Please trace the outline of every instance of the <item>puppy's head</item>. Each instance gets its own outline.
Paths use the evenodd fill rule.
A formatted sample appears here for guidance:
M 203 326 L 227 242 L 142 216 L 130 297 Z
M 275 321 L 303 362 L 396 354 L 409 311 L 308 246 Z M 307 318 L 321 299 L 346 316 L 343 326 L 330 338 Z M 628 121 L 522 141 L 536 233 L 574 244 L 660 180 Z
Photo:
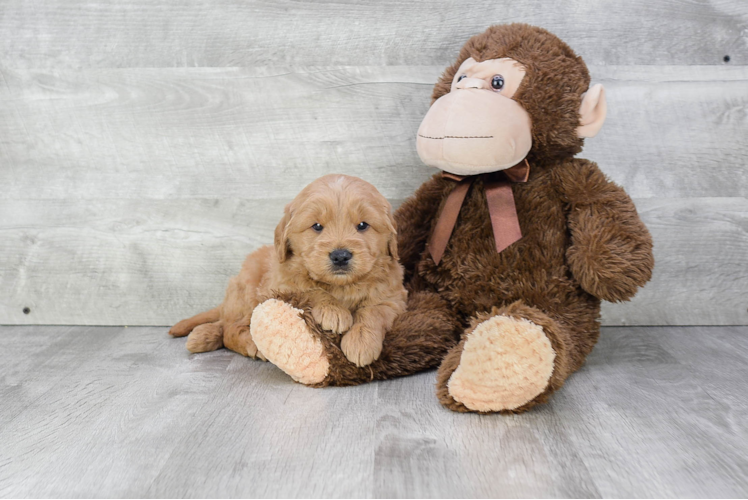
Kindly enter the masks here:
M 353 283 L 369 273 L 376 264 L 384 259 L 397 259 L 397 245 L 395 224 L 390 204 L 370 183 L 354 177 L 334 174 L 319 178 L 304 188 L 296 198 L 286 206 L 284 216 L 275 231 L 275 247 L 280 262 L 300 266 L 314 280 L 337 285 Z

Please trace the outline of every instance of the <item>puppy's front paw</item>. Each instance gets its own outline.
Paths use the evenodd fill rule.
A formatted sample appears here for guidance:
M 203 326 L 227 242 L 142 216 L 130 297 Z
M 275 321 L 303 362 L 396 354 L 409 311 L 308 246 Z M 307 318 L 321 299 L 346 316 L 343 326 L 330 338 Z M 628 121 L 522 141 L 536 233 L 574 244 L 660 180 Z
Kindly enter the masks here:
M 360 367 L 365 366 L 375 361 L 381 353 L 383 341 L 380 333 L 367 328 L 360 324 L 356 324 L 341 338 L 341 349 L 348 360 Z
M 312 315 L 314 319 L 324 330 L 328 330 L 338 334 L 348 331 L 351 327 L 353 320 L 350 311 L 341 307 L 332 305 L 317 305 L 312 308 Z

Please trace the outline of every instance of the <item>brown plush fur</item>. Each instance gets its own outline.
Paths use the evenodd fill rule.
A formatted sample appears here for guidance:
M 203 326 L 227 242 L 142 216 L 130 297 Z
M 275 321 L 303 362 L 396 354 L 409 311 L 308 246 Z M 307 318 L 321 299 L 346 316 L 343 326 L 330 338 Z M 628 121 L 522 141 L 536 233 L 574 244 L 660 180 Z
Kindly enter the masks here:
M 511 184 L 524 238 L 497 254 L 482 180 L 477 178 L 468 193 L 440 265 L 435 265 L 425 246 L 443 204 L 455 183 L 436 174 L 397 210 L 399 254 L 411 296 L 407 311 L 398 318 L 387 336 L 380 360 L 361 370 L 344 359 L 333 338 L 324 340 L 331 366 L 329 375 L 320 385 L 348 385 L 414 373 L 441 363 L 437 383 L 438 398 L 446 407 L 459 411 L 470 411 L 449 395 L 446 383 L 459 364 L 465 337 L 477 324 L 499 313 L 541 325 L 555 352 L 554 370 L 545 390 L 528 403 L 511 411 L 519 413 L 547 400 L 584 361 L 598 339 L 600 300 L 627 301 L 650 279 L 653 266 L 651 238 L 629 197 L 620 187 L 607 180 L 594 163 L 572 157 L 581 150 L 583 142 L 577 135 L 581 97 L 591 83 L 586 66 L 567 45 L 545 30 L 521 24 L 495 26 L 468 41 L 453 65 L 447 69 L 433 91 L 434 100 L 449 91 L 455 71 L 468 56 L 478 61 L 508 57 L 523 63 L 528 72 L 514 98 L 531 114 L 533 145 L 528 157 L 532 168 L 527 182 Z M 293 296 L 278 296 L 299 307 L 306 307 Z
M 276 293 L 274 297 L 302 310 L 302 316 L 313 336 L 321 340 L 328 355 L 330 370 L 326 378 L 320 383 L 313 386 L 320 387 L 332 385 L 339 386 L 347 386 L 410 375 L 417 372 L 438 367 L 447 352 L 458 342 L 460 325 L 446 302 L 436 294 L 422 291 L 408 294 L 407 311 L 396 318 L 390 330 L 385 337 L 381 354 L 377 360 L 367 366 L 359 367 L 347 360 L 340 348 L 340 337 L 322 330 L 312 315 L 312 306 L 307 296 L 297 293 Z
M 327 175 L 310 184 L 286 207 L 284 216 L 275 232 L 275 245 L 260 248 L 247 257 L 239 275 L 231 279 L 223 303 L 216 308 L 180 322 L 169 331 L 172 336 L 190 335 L 186 348 L 193 352 L 203 352 L 217 349 L 224 346 L 246 356 L 263 358 L 251 338 L 249 328 L 252 312 L 260 302 L 275 292 L 302 294 L 316 323 L 336 336 L 344 335 L 338 343 L 349 360 L 360 366 L 367 365 L 379 356 L 386 331 L 391 327 L 397 315 L 405 310 L 407 294 L 403 285 L 402 267 L 397 262 L 396 229 L 389 203 L 372 185 L 360 179 L 341 175 Z M 330 257 L 331 252 L 338 249 L 350 251 L 354 255 L 345 269 L 333 268 Z M 370 226 L 364 229 L 356 228 L 363 221 Z M 318 231 L 313 228 L 314 223 L 323 226 Z

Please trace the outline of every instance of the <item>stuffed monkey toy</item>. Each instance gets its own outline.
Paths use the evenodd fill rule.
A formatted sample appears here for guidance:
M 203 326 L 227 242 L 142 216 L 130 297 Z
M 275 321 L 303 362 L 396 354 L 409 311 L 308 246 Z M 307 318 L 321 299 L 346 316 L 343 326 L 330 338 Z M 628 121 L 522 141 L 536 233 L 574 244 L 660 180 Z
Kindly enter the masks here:
M 297 381 L 311 386 L 350 385 L 407 375 L 437 366 L 437 397 L 446 408 L 464 412 L 521 412 L 546 401 L 583 362 L 598 340 L 600 301 L 626 301 L 650 279 L 654 263 L 651 237 L 625 190 L 608 180 L 593 162 L 575 158 L 585 139 L 598 133 L 606 116 L 605 92 L 601 85 L 592 86 L 586 65 L 565 43 L 544 29 L 522 24 L 494 26 L 467 41 L 456 62 L 445 71 L 434 88 L 431 107 L 418 130 L 417 150 L 424 163 L 440 170 L 396 211 L 399 252 L 409 296 L 407 311 L 398 317 L 386 337 L 380 358 L 366 366 L 355 366 L 340 352 L 340 337 L 321 330 L 314 322 L 304 297 L 278 294 L 256 308 L 249 328 L 260 352 Z

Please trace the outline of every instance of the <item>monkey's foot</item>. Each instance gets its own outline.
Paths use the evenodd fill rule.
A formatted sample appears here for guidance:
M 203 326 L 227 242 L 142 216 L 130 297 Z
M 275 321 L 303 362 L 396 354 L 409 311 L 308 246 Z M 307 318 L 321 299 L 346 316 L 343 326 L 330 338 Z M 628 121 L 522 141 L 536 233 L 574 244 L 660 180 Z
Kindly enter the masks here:
M 477 325 L 466 337 L 458 365 L 447 382 L 447 389 L 452 398 L 470 410 L 484 412 L 492 412 L 516 409 L 534 399 L 546 389 L 554 368 L 555 353 L 548 338 L 541 327 L 525 319 L 518 319 L 499 315 L 490 318 Z
M 328 374 L 330 365 L 321 341 L 310 332 L 302 316 L 303 311 L 277 299 L 270 299 L 255 307 L 250 323 L 250 331 L 252 338 L 258 349 L 270 361 L 294 379 L 303 384 L 312 385 L 322 382 Z

